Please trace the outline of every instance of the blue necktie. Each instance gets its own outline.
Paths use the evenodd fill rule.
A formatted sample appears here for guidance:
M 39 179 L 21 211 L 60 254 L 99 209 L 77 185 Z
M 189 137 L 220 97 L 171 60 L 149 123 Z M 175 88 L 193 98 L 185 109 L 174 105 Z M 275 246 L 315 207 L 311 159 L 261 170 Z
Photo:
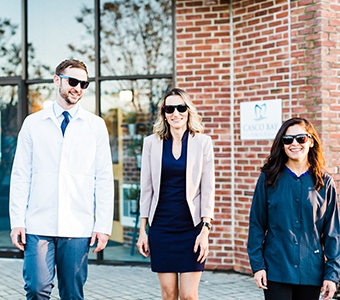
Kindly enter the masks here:
M 62 113 L 64 117 L 64 119 L 61 124 L 61 128 L 63 136 L 64 136 L 64 133 L 68 124 L 69 124 L 69 116 L 70 116 L 68 112 L 66 111 L 65 111 Z

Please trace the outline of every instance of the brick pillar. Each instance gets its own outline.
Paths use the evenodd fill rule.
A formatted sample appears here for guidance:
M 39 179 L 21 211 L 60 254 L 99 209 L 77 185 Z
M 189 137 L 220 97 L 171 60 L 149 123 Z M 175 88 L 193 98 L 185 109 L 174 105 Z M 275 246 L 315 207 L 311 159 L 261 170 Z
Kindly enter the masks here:
M 292 9 L 292 60 L 294 99 L 297 105 L 293 112 L 300 114 L 311 120 L 319 133 L 321 138 L 326 159 L 327 168 L 337 182 L 338 192 L 340 191 L 339 187 L 340 177 L 338 169 L 340 158 L 340 136 L 339 132 L 340 120 L 339 116 L 340 110 L 339 78 L 340 44 L 340 3 L 336 1 L 325 0 L 321 1 L 298 1 L 294 2 Z
M 211 254 L 208 260 L 207 269 L 230 269 L 250 273 L 248 258 L 246 248 L 248 229 L 248 217 L 254 188 L 262 166 L 269 152 L 273 140 L 244 141 L 240 139 L 240 106 L 241 102 L 281 99 L 283 109 L 283 120 L 296 116 L 306 117 L 313 123 L 320 134 L 325 152 L 328 169 L 339 183 L 338 165 L 340 160 L 339 105 L 339 48 L 340 4 L 335 0 L 270 0 L 266 1 L 248 0 L 233 0 L 231 11 L 227 0 L 208 0 L 202 1 L 176 0 L 175 52 L 176 68 L 176 85 L 189 92 L 203 117 L 206 133 L 213 137 L 216 160 L 216 211 L 213 231 L 211 235 Z
M 203 118 L 206 133 L 212 136 L 214 143 L 216 170 L 216 205 L 214 225 L 214 229 L 210 236 L 212 241 L 210 249 L 211 253 L 207 265 L 207 269 L 231 269 L 232 263 L 231 234 L 230 185 L 230 94 L 229 72 L 230 64 L 229 52 L 230 48 L 229 27 L 229 14 L 228 1 L 203 1 L 181 0 L 176 2 L 176 34 L 175 38 L 176 44 L 176 70 L 177 86 L 184 89 L 190 94 Z

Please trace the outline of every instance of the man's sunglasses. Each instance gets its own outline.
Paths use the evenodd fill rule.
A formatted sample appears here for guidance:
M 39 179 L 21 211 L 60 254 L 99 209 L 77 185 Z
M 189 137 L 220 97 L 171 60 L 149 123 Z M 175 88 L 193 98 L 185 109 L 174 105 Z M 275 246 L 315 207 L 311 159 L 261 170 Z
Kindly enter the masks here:
M 70 86 L 75 87 L 80 83 L 80 87 L 83 89 L 86 89 L 89 85 L 89 81 L 81 81 L 75 78 L 68 76 L 60 74 L 57 75 L 61 78 L 68 79 L 68 82 Z
M 174 112 L 176 108 L 179 113 L 184 113 L 187 109 L 187 105 L 183 104 L 179 104 L 181 105 L 165 105 L 163 108 L 164 112 L 170 114 Z
M 293 143 L 294 139 L 300 144 L 303 144 L 307 142 L 309 138 L 313 138 L 312 137 L 310 134 L 306 133 L 302 134 L 294 135 L 286 135 L 282 136 L 282 141 L 284 145 L 289 145 Z

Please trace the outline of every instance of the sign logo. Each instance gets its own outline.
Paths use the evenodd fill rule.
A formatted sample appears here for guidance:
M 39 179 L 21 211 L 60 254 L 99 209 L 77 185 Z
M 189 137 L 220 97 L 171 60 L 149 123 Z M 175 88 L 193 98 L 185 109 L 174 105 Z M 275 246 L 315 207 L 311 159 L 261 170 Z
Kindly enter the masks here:
M 241 140 L 270 140 L 275 138 L 276 134 L 282 123 L 282 104 L 281 100 L 270 100 L 266 101 L 258 101 L 242 102 L 240 107 L 241 135 Z
M 262 104 L 263 105 L 256 104 L 254 109 L 255 111 L 255 120 L 262 120 L 266 118 L 266 110 L 267 108 L 266 103 Z

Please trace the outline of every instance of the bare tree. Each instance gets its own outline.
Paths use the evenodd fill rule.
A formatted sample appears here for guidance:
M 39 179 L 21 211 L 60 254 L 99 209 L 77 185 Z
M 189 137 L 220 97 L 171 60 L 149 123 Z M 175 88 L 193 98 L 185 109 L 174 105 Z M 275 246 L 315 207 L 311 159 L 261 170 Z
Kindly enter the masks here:
M 2 160 L 5 164 L 13 162 L 12 161 L 16 144 L 15 138 L 19 129 L 17 122 L 18 89 L 17 85 L 4 85 L 0 87 L 0 101 L 1 123 L 1 148 Z M 18 32 L 19 26 L 7 18 L 0 18 L 0 77 L 9 77 L 20 76 L 22 71 L 21 60 L 21 42 L 17 32 Z M 35 52 L 33 46 L 29 44 L 28 49 L 28 56 L 30 60 L 30 67 L 35 77 L 41 78 L 43 71 L 50 71 L 49 67 L 38 62 L 35 57 Z M 47 88 L 38 85 L 30 90 L 31 96 L 36 95 L 32 98 L 29 98 L 33 100 L 32 106 L 34 106 L 34 101 L 41 93 L 42 89 L 46 92 Z
M 165 0 L 120 0 L 118 1 L 108 1 L 103 4 L 100 14 L 101 24 L 100 28 L 101 48 L 101 75 L 141 75 L 172 74 L 172 32 L 171 1 Z M 134 92 L 133 105 L 138 113 L 146 108 L 141 99 L 145 98 L 149 99 L 149 104 L 147 108 L 151 114 L 154 112 L 164 88 L 155 84 L 152 80 L 143 80 L 139 81 L 131 81 L 129 87 L 122 86 L 122 89 L 130 89 Z M 81 16 L 77 17 L 77 21 L 84 26 L 86 35 L 94 36 L 94 30 L 90 24 L 93 24 L 94 12 L 93 8 L 88 8 L 84 5 L 81 10 Z M 82 55 L 86 55 L 89 61 L 94 61 L 94 44 L 90 42 L 86 45 L 80 46 L 69 44 L 69 49 L 74 52 Z
M 105 75 L 120 75 L 168 73 L 172 71 L 167 61 L 171 60 L 172 48 L 172 32 L 171 9 L 171 1 L 165 0 L 151 0 L 147 1 L 139 0 L 119 0 L 104 3 L 100 13 L 101 23 L 100 35 L 101 39 L 101 53 L 102 73 Z M 90 21 L 94 16 L 94 11 L 84 5 L 81 10 L 81 16 L 77 17 L 77 21 L 85 27 L 85 33 L 93 36 L 94 32 Z M 76 45 L 68 44 L 71 51 L 86 55 L 89 61 L 94 61 L 94 45 L 92 43 L 85 46 L 77 47 Z

